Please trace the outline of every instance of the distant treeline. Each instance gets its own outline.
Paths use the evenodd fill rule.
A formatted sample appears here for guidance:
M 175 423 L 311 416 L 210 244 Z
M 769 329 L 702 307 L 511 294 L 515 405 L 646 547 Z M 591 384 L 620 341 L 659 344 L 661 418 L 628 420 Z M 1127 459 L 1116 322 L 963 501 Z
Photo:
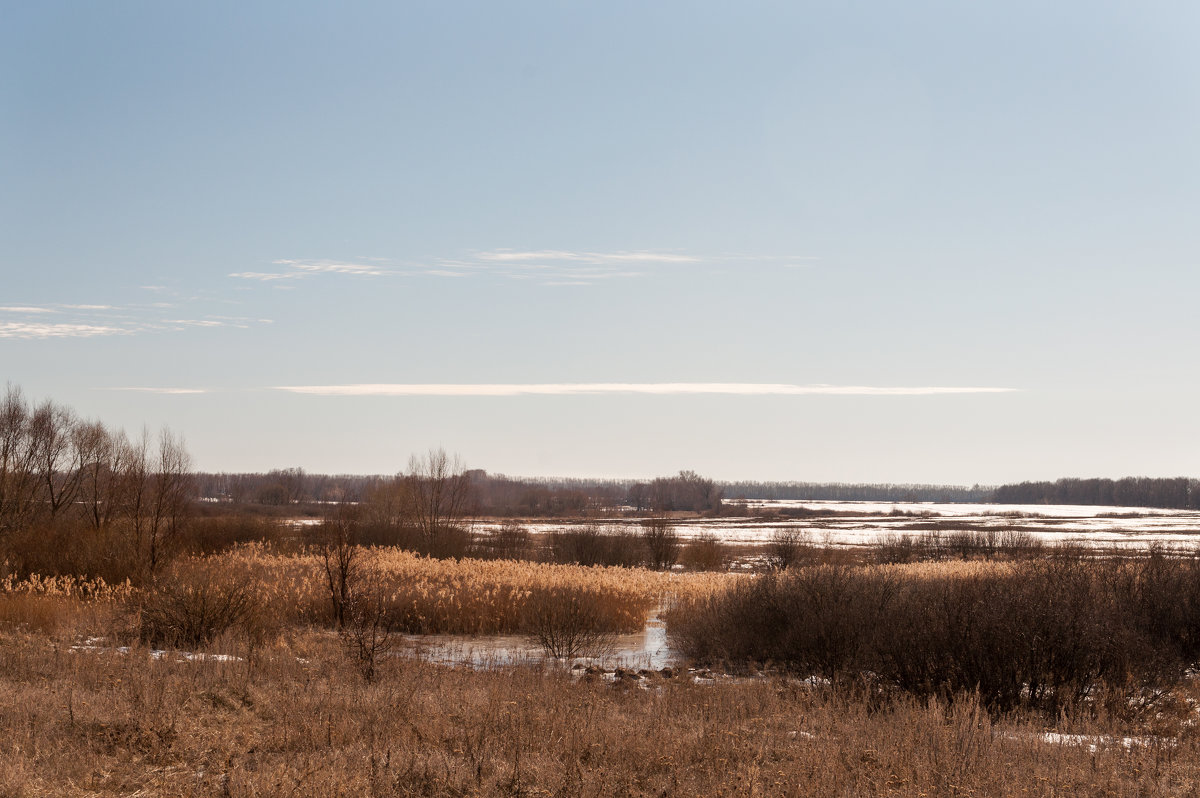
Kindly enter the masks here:
M 539 517 L 600 514 L 630 509 L 643 512 L 666 511 L 712 512 L 720 509 L 724 493 L 717 483 L 690 471 L 646 481 L 560 478 L 522 478 L 491 474 L 479 469 L 463 472 L 470 485 L 472 511 L 485 515 Z M 311 503 L 358 503 L 368 500 L 379 487 L 393 480 L 393 476 L 334 475 L 310 474 L 298 467 L 255 473 L 201 473 L 194 476 L 201 499 L 238 505 L 252 504 L 283 507 Z
M 956 503 L 971 503 L 989 500 L 993 488 L 976 485 L 971 487 L 921 484 L 884 484 L 739 481 L 719 483 L 728 499 L 827 501 L 931 502 Z
M 1100 478 L 1083 479 L 1066 478 L 1055 481 L 1025 482 L 1000 486 L 994 490 L 991 500 L 1000 504 L 1061 504 L 1167 508 L 1174 509 L 1200 509 L 1200 481 L 1183 477 L 1166 478 L 1128 477 L 1116 480 Z
M 716 482 L 689 471 L 648 481 L 574 478 L 529 478 L 504 476 L 477 469 L 464 472 L 471 485 L 473 511 L 485 515 L 535 517 L 600 514 L 622 511 L 717 511 L 723 501 L 743 499 L 771 500 L 1042 504 L 1061 504 L 1200 509 L 1200 481 L 1184 478 L 1065 479 L 1004 485 L 999 487 L 914 484 L 813 483 L 807 482 Z M 298 467 L 255 473 L 203 473 L 194 475 L 200 497 L 211 501 L 278 506 L 312 503 L 360 502 L 391 476 L 309 474 Z

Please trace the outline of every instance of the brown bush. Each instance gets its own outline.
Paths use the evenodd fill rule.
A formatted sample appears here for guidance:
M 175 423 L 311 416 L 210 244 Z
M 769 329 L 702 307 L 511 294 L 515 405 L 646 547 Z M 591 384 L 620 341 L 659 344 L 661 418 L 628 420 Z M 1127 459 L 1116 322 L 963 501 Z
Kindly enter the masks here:
M 784 570 L 803 563 L 812 562 L 819 552 L 813 543 L 811 534 L 808 530 L 795 527 L 783 527 L 775 529 L 766 547 L 766 566 L 774 570 Z
M 274 545 L 282 544 L 289 530 L 281 520 L 244 513 L 236 515 L 210 516 L 193 519 L 180 534 L 179 548 L 191 554 L 200 554 L 220 552 L 241 544 L 257 542 Z
M 744 581 L 708 599 L 682 603 L 667 614 L 671 638 L 683 653 L 701 662 L 774 664 L 801 675 L 816 675 L 845 683 L 869 677 L 922 697 L 977 693 L 988 708 L 1001 711 L 1025 704 L 1054 712 L 1067 708 L 1086 708 L 1088 699 L 1102 691 L 1116 700 L 1146 691 L 1162 691 L 1179 681 L 1186 666 L 1200 656 L 1200 567 L 1195 560 L 1154 556 L 1137 560 L 1086 560 L 1068 556 L 1021 562 L 990 570 L 905 572 L 880 568 L 816 567 Z
M 162 576 L 153 587 L 143 595 L 140 607 L 140 637 L 151 646 L 194 649 L 206 646 L 219 636 L 232 629 L 254 635 L 260 630 L 264 619 L 250 586 L 229 578 L 216 579 L 198 578 L 194 575 L 176 570 Z
M 634 567 L 643 563 L 642 547 L 634 532 L 620 527 L 605 528 L 597 524 L 585 524 L 549 533 L 549 557 L 552 562 L 563 564 L 573 564 L 587 567 L 598 566 Z
M 525 604 L 522 631 L 540 645 L 551 656 L 559 658 L 594 657 L 603 656 L 611 651 L 618 631 L 604 606 L 604 596 L 576 587 L 536 589 Z
M 667 570 L 673 567 L 679 558 L 680 544 L 679 538 L 670 522 L 665 518 L 653 518 L 642 521 L 640 532 L 641 541 L 646 551 L 646 565 L 655 570 Z
M 729 566 L 730 554 L 728 546 L 719 540 L 716 536 L 709 532 L 702 532 L 684 546 L 680 556 L 680 562 L 686 569 L 696 571 L 723 571 Z
M 111 585 L 129 580 L 139 584 L 146 576 L 145 564 L 139 554 L 133 532 L 121 526 L 97 529 L 80 522 L 61 521 L 57 523 L 32 524 L 17 530 L 4 539 L 0 559 L 6 560 L 11 571 L 21 577 L 37 574 L 48 576 L 80 576 L 103 579 Z
M 533 540 L 527 528 L 517 522 L 509 521 L 490 533 L 477 536 L 473 555 L 482 559 L 517 560 L 530 559 L 533 555 Z

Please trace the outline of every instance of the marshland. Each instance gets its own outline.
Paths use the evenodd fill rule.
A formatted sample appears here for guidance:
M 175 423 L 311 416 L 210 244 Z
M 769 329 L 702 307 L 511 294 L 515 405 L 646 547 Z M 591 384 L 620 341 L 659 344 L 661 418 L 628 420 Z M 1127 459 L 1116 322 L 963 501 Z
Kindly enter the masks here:
M 295 469 L 255 475 L 198 475 L 181 438 L 169 431 L 135 440 L 51 402 L 33 405 L 12 387 L 4 399 L 0 624 L 0 794 L 311 795 L 1184 795 L 1200 793 L 1200 567 L 1185 508 L 828 503 L 724 497 L 726 488 L 690 472 L 645 483 L 556 485 L 486 477 L 438 449 L 417 456 L 395 477 L 313 477 Z M 523 514 L 501 507 L 503 491 L 521 493 Z M 236 482 L 255 487 L 238 496 L 211 488 Z M 851 525 L 874 530 L 847 541 Z M 1041 535 L 1057 523 L 1071 535 Z M 1170 523 L 1169 542 L 1152 526 Z

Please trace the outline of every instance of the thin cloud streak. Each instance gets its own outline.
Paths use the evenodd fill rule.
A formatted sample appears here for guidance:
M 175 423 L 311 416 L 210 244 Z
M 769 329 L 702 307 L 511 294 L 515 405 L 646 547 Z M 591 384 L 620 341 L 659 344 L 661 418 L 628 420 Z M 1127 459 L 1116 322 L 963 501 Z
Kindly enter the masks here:
M 630 262 L 659 263 L 696 263 L 703 260 L 697 256 L 649 251 L 641 251 L 606 253 L 551 250 L 517 251 L 502 249 L 478 253 L 477 257 L 482 261 L 503 262 L 523 262 L 532 261 L 551 262 L 560 261 L 599 264 Z
M 555 396 L 621 394 L 676 395 L 800 396 L 807 395 L 872 396 L 917 396 L 1012 393 L 1021 389 L 1001 387 L 924 386 L 902 387 L 772 384 L 768 383 L 563 383 L 559 384 L 358 384 L 311 386 L 275 386 L 274 390 L 298 394 L 329 396 L 363 396 L 414 397 L 427 396 L 450 397 L 505 397 L 530 395 Z
M 166 314 L 166 310 L 173 307 L 171 302 L 120 306 L 101 304 L 60 304 L 9 306 L 0 306 L 0 339 L 34 340 L 136 335 L 148 333 L 224 327 L 244 329 L 260 324 L 268 324 L 271 320 L 208 314 L 191 318 Z
M 115 327 L 99 325 L 67 323 L 0 322 L 0 338 L 25 339 L 78 338 L 128 334 L 132 331 Z
M 210 389 L 196 388 L 169 388 L 139 387 L 130 386 L 124 387 L 100 388 L 96 390 L 130 392 L 137 392 L 170 395 L 193 395 L 210 393 Z
M 273 285 L 276 289 L 291 288 L 293 283 L 321 275 L 338 275 L 356 277 L 418 277 L 460 278 L 486 275 L 504 279 L 533 281 L 544 286 L 594 284 L 598 281 L 637 278 L 655 270 L 674 268 L 716 268 L 749 263 L 775 263 L 793 269 L 797 261 L 812 260 L 811 256 L 704 254 L 650 250 L 639 250 L 604 252 L 544 249 L 516 250 L 508 248 L 470 252 L 456 257 L 438 257 L 426 261 L 394 262 L 381 258 L 356 258 L 352 260 L 280 259 L 272 261 L 273 270 L 233 272 L 230 278 Z
M 368 264 L 345 261 L 298 259 L 279 259 L 272 261 L 272 265 L 282 267 L 282 271 L 268 272 L 251 271 L 232 273 L 228 276 L 235 278 L 264 282 L 302 279 L 319 274 L 335 274 L 357 276 L 381 276 L 394 273 L 393 271 L 382 267 L 375 263 Z

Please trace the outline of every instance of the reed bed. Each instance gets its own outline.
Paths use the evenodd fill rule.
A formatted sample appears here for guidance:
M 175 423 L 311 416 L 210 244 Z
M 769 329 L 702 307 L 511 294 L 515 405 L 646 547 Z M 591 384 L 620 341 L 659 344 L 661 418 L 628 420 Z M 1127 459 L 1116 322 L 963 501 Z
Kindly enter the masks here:
M 643 627 L 647 613 L 660 603 L 679 597 L 690 599 L 713 593 L 737 578 L 724 574 L 658 572 L 640 568 L 590 567 L 507 560 L 437 560 L 392 548 L 362 548 L 357 567 L 381 586 L 387 609 L 403 631 L 420 634 L 491 634 L 519 632 L 523 627 L 526 608 L 542 595 L 568 592 L 581 596 L 600 608 L 610 629 L 633 632 Z M 219 554 L 185 559 L 176 564 L 170 578 L 183 583 L 206 584 L 220 581 L 244 585 L 260 608 L 283 623 L 325 625 L 332 623 L 330 595 L 320 557 L 315 553 L 287 554 L 259 545 L 247 545 Z
M 66 576 L 47 577 L 34 574 L 22 580 L 10 575 L 0 579 L 0 628 L 51 633 L 73 632 L 113 626 L 115 617 L 122 614 L 129 601 L 135 594 L 134 588 L 127 582 L 108 584 L 103 579 Z

